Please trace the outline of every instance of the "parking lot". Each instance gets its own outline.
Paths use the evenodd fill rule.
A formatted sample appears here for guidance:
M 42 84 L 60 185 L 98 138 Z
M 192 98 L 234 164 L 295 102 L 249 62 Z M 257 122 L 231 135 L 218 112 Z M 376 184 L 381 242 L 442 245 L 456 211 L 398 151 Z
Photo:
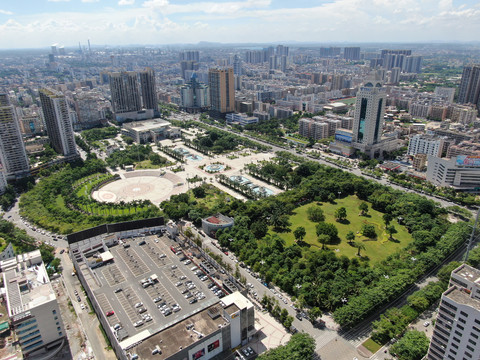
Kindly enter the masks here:
M 186 255 L 179 247 L 177 243 L 163 235 L 148 235 L 135 238 L 124 239 L 118 244 L 109 249 L 114 259 L 112 263 L 93 269 L 96 279 L 101 282 L 101 286 L 95 290 L 95 295 L 103 313 L 107 317 L 109 325 L 122 332 L 121 338 L 133 335 L 148 328 L 152 331 L 157 331 L 169 324 L 180 320 L 218 301 L 219 297 L 223 297 L 225 293 L 215 285 L 207 274 L 213 274 L 216 270 L 209 264 L 204 262 L 200 265 L 196 258 Z

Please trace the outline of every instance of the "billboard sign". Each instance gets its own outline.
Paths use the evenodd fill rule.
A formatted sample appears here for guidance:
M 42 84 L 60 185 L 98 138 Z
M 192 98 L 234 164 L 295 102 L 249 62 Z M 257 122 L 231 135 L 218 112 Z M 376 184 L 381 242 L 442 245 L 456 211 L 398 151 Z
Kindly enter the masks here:
M 458 157 L 457 155 L 456 162 L 457 166 L 463 166 L 480 167 L 480 156 L 473 156 L 459 155 Z
M 204 356 L 205 354 L 205 350 L 203 347 L 202 349 L 196 352 L 192 355 L 192 360 L 196 360 Z
M 218 340 L 214 341 L 213 343 L 209 344 L 207 348 L 209 353 L 213 351 L 219 347 L 220 345 L 220 341 Z

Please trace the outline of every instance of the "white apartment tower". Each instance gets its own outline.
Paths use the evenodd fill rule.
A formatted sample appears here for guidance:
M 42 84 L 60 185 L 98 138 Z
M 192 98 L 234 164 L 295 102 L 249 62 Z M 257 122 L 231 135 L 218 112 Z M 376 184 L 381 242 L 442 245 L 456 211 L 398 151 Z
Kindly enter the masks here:
M 74 156 L 78 156 L 74 136 L 72 124 L 70 120 L 67 103 L 64 95 L 59 92 L 44 88 L 39 91 L 42 107 L 48 135 L 53 148 L 57 152 L 67 157 Z
M 410 140 L 408 147 L 408 155 L 413 156 L 417 154 L 422 154 L 431 155 L 437 157 L 441 157 L 444 143 L 444 139 L 423 135 L 414 135 Z
M 18 120 L 13 106 L 10 105 L 8 97 L 6 94 L 0 94 L 0 161 L 3 166 L 4 172 L 7 179 L 13 179 L 27 175 L 29 172 L 29 161 L 26 152 Z
M 452 272 L 450 282 L 450 287 L 442 296 L 432 338 L 426 359 L 431 360 L 436 360 L 447 359 L 451 360 L 466 359 L 472 359 L 476 360 L 480 358 L 480 270 L 465 264 L 463 264 Z
M 39 350 L 52 348 L 60 344 L 66 335 L 55 293 L 42 260 L 40 250 L 36 250 L 0 262 L 0 269 L 3 274 L 3 281 L 5 288 L 6 305 L 9 319 L 17 340 L 21 348 L 24 357 L 32 356 Z

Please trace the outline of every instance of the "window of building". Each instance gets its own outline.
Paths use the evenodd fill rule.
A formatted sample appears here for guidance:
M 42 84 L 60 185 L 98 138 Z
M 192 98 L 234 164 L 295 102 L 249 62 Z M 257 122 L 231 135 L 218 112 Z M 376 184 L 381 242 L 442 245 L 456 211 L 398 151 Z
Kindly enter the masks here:
M 455 337 L 454 337 L 453 336 L 453 340 L 458 343 L 461 341 L 457 338 Z
M 450 352 L 455 355 L 458 353 L 452 349 L 450 349 Z M 458 348 L 458 347 L 457 346 L 457 348 Z
M 458 319 L 461 323 L 465 324 L 466 323 L 466 319 L 465 321 L 464 319 L 459 317 Z
M 473 348 L 469 345 L 466 346 L 467 348 L 468 349 L 473 352 L 474 352 L 474 348 Z
M 468 314 L 462 311 L 460 311 L 460 314 L 465 317 L 468 317 Z
M 464 327 L 458 324 L 457 323 L 457 328 L 462 329 L 460 330 L 464 330 Z
M 472 358 L 472 355 L 470 353 L 466 352 L 464 353 L 468 358 Z M 466 360 L 465 357 L 464 359 Z
M 58 332 L 58 335 L 61 336 L 62 336 L 62 332 Z
M 58 318 L 58 316 L 56 316 L 55 315 L 54 320 L 57 320 Z
M 453 343 L 450 345 L 456 349 L 458 349 L 458 345 L 457 345 L 454 343 Z
M 469 339 L 468 342 L 475 346 L 476 344 L 476 342 L 471 339 Z
M 459 331 L 455 330 L 455 334 L 461 337 L 462 335 Z
M 477 339 L 479 338 L 478 335 L 477 335 L 472 332 L 472 333 L 469 334 L 474 338 Z
M 52 314 L 56 314 L 56 310 L 52 310 Z

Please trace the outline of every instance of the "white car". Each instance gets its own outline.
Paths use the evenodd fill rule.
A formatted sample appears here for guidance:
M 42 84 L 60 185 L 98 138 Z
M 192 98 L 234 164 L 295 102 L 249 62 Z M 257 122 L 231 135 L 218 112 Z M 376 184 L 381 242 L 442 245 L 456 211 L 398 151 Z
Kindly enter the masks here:
M 140 320 L 138 321 L 133 324 L 135 326 L 133 327 L 138 327 L 144 324 L 143 323 L 143 322 L 144 321 Z

